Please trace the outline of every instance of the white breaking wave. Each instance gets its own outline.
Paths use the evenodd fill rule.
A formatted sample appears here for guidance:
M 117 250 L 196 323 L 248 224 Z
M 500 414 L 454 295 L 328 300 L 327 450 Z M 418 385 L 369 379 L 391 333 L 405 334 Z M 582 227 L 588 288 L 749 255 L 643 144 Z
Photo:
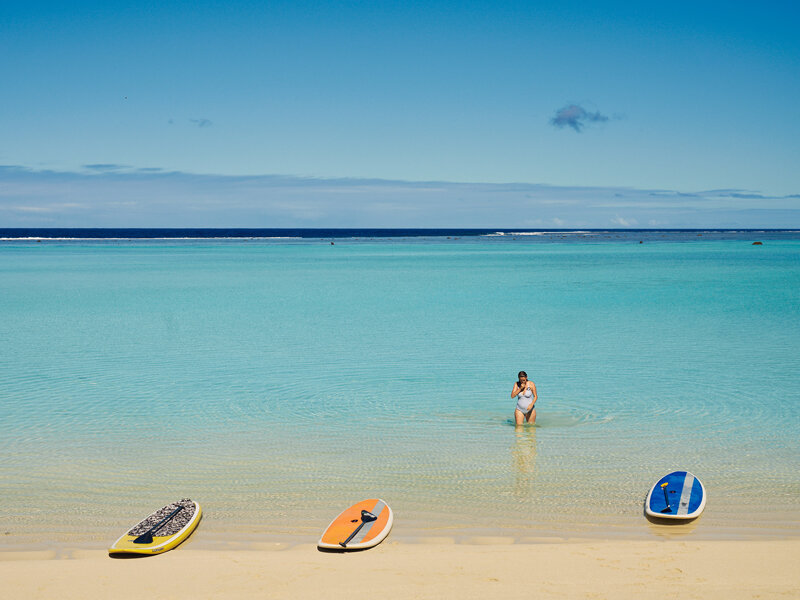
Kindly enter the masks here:
M 556 235 L 574 234 L 589 235 L 595 235 L 601 232 L 578 230 L 572 230 L 568 231 L 537 231 L 515 232 L 504 232 L 500 231 L 488 234 L 484 234 L 484 237 L 507 236 L 533 236 Z

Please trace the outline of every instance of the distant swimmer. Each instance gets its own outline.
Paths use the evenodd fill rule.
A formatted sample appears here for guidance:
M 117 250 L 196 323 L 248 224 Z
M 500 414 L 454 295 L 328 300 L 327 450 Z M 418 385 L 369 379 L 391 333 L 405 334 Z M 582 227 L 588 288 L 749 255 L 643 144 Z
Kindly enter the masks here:
M 520 371 L 518 375 L 518 380 L 514 385 L 511 395 L 512 398 L 517 397 L 517 402 L 514 413 L 515 421 L 516 425 L 521 425 L 525 422 L 531 423 L 535 423 L 536 415 L 535 404 L 538 398 L 535 384 L 529 380 L 525 371 Z

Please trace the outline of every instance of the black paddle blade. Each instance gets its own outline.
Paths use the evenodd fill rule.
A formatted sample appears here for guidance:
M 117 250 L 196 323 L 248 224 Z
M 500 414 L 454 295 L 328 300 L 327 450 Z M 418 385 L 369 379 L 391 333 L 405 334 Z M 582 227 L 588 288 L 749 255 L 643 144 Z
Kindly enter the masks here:
M 377 520 L 378 517 L 372 513 L 366 510 L 362 510 L 361 513 L 361 517 L 362 521 L 366 523 L 371 522 Z
M 669 506 L 665 507 L 667 508 L 661 510 L 660 512 L 663 513 L 671 513 L 672 511 L 671 507 Z
M 135 539 L 132 543 L 139 544 L 151 544 L 153 541 L 153 537 L 151 532 L 147 531 Z

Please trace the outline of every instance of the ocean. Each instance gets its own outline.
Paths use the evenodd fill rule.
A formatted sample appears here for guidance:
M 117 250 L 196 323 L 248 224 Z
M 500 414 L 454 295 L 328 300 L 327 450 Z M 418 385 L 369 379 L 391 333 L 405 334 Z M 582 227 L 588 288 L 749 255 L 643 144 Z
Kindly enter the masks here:
M 382 497 L 395 510 L 395 536 L 408 540 L 442 535 L 462 539 L 501 535 L 517 539 L 663 535 L 671 529 L 645 520 L 642 503 L 651 485 L 669 470 L 688 469 L 703 481 L 709 495 L 705 514 L 681 533 L 710 537 L 797 536 L 800 526 L 800 231 L 242 230 L 0 230 L 0 242 L 0 547 L 42 546 L 51 543 L 102 545 L 154 509 L 185 496 L 200 501 L 206 515 L 196 536 L 210 542 L 290 539 L 313 542 L 339 510 L 365 497 Z M 514 427 L 511 390 L 519 370 L 525 370 L 538 389 L 536 426 Z

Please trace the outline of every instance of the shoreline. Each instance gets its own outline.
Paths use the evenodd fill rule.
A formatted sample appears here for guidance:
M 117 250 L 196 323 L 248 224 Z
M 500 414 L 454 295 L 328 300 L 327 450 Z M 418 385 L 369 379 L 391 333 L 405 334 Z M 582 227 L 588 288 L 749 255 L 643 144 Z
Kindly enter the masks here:
M 405 543 L 390 538 L 376 548 L 363 552 L 332 554 L 319 552 L 313 544 L 290 546 L 274 544 L 248 550 L 202 549 L 191 543 L 161 555 L 129 560 L 110 559 L 103 550 L 76 550 L 60 558 L 41 552 L 22 552 L 0 558 L 0 572 L 6 592 L 13 598 L 58 598 L 63 599 L 113 596 L 117 598 L 293 598 L 373 598 L 377 593 L 389 597 L 440 598 L 658 598 L 675 595 L 711 599 L 791 597 L 800 593 L 800 580 L 794 571 L 800 556 L 800 539 L 768 541 L 695 541 L 691 540 L 623 541 L 606 540 L 516 544 L 489 541 L 485 544 L 452 544 L 439 540 L 426 544 Z
M 785 519 L 748 525 L 740 523 L 733 525 L 709 515 L 703 515 L 690 522 L 657 522 L 643 516 L 633 519 L 613 519 L 599 520 L 593 524 L 531 524 L 505 527 L 444 525 L 437 527 L 407 520 L 395 525 L 386 541 L 415 546 L 437 545 L 463 546 L 596 543 L 600 542 L 643 543 L 663 541 L 692 542 L 765 542 L 800 541 L 800 520 L 787 513 Z M 205 551 L 253 551 L 268 547 L 293 548 L 315 543 L 325 526 L 302 525 L 293 530 L 270 527 L 238 527 L 231 529 L 229 523 L 211 520 L 205 515 L 197 529 L 181 547 Z M 19 552 L 65 559 L 75 553 L 105 551 L 122 531 L 122 527 L 105 533 L 69 534 L 63 532 L 45 539 L 40 532 L 0 535 L 0 562 Z

